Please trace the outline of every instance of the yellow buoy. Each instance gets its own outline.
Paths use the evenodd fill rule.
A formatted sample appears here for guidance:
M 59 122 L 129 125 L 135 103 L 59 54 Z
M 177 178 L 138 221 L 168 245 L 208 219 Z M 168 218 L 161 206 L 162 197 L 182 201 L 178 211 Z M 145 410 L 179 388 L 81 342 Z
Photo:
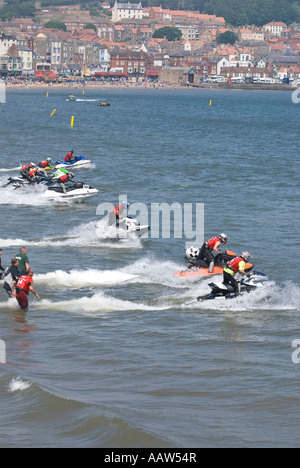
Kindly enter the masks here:
M 210 104 L 208 105 L 212 106 L 212 100 L 210 100 Z
M 48 91 L 46 96 L 48 99 L 49 94 Z
M 71 121 L 71 127 L 75 126 L 74 125 L 74 116 L 72 116 Z
M 55 108 L 51 114 L 51 116 L 54 116 L 55 112 L 56 114 L 56 110 Z

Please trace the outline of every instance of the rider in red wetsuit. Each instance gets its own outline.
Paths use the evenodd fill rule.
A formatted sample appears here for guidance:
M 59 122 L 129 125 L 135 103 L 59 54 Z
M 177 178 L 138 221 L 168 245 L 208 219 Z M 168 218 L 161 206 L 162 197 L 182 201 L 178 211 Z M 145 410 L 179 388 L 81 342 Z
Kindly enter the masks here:
M 76 161 L 76 157 L 74 157 L 74 150 L 71 150 L 65 157 L 65 162 L 75 163 L 74 162 Z
M 209 273 L 213 273 L 214 267 L 214 257 L 213 252 L 215 252 L 219 255 L 221 253 L 219 249 L 222 243 L 226 244 L 229 238 L 226 234 L 223 233 L 218 236 L 212 238 L 203 244 L 203 245 L 200 251 L 199 260 L 207 260 L 209 264 Z
M 38 299 L 40 298 L 33 288 L 32 283 L 33 285 L 33 279 L 34 271 L 30 268 L 25 275 L 20 276 L 17 282 L 16 287 L 16 298 L 20 307 L 22 310 L 27 311 L 28 309 L 28 300 L 29 292 L 32 292 L 36 297 Z

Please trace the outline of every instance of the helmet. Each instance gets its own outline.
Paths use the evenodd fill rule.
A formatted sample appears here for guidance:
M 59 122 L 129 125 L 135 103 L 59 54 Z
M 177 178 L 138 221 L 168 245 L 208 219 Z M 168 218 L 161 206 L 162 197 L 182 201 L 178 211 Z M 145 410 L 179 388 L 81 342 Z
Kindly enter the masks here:
M 74 178 L 74 173 L 70 172 L 69 175 L 71 178 Z
M 221 233 L 219 237 L 220 238 L 222 242 L 226 244 L 229 239 L 230 239 L 228 235 L 223 233 Z
M 49 156 L 46 160 L 49 162 L 52 162 L 52 160 Z
M 245 261 L 249 261 L 250 258 L 252 258 L 252 255 L 248 252 L 243 252 L 241 255 L 241 256 Z
M 122 203 L 122 206 L 125 207 L 129 208 L 130 206 L 131 205 L 127 202 Z
M 30 164 L 31 167 L 36 167 L 36 164 L 32 162 Z
M 198 258 L 200 254 L 200 250 L 198 248 L 194 247 L 191 247 L 186 250 L 186 258 L 189 259 L 196 259 Z

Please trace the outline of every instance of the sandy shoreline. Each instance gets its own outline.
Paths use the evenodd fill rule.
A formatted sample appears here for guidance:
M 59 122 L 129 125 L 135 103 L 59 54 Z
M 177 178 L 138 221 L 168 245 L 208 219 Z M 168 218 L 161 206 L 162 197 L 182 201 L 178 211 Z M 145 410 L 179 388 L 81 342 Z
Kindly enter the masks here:
M 19 83 L 21 82 L 14 83 L 10 82 L 5 85 L 7 91 L 12 90 L 28 90 L 32 89 L 39 90 L 37 89 L 48 90 L 65 90 L 70 93 L 79 90 L 83 91 L 89 89 L 154 89 L 158 90 L 167 89 L 212 90 L 234 90 L 269 91 L 292 91 L 297 89 L 289 85 L 282 85 L 244 84 L 213 84 L 215 85 L 205 84 L 201 86 L 191 86 L 169 85 L 162 83 L 130 83 L 114 82 L 110 83 L 106 82 L 89 82 L 73 84 L 67 83 L 52 84 L 39 82 L 33 83 Z

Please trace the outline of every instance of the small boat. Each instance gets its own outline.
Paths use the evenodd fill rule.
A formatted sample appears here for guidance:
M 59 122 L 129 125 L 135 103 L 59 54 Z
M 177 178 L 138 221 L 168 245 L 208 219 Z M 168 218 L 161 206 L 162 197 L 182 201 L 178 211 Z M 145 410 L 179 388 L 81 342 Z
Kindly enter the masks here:
M 67 99 L 69 101 L 76 101 L 77 99 L 74 95 L 73 93 L 69 95 Z
M 105 102 L 101 102 L 97 105 L 99 106 L 104 107 L 109 107 L 112 105 L 107 101 Z

